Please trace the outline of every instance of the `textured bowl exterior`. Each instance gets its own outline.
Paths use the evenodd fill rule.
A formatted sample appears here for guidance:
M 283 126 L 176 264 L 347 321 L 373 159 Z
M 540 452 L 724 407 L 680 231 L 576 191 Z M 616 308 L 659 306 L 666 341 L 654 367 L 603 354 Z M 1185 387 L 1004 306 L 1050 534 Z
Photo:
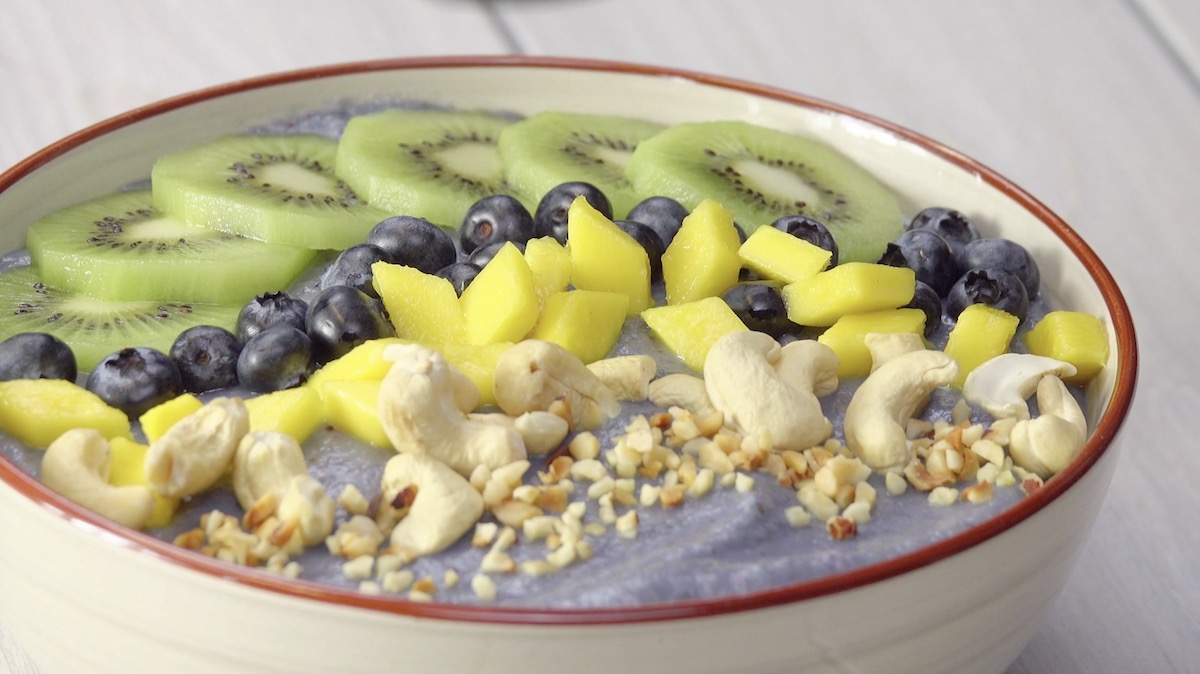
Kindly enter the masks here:
M 45 672 L 380 672 L 401 668 L 419 671 L 779 671 L 1000 672 L 1017 656 L 1066 580 L 1099 510 L 1117 460 L 1116 436 L 1130 403 L 1136 378 L 1136 344 L 1125 302 L 1100 261 L 1069 227 L 1022 190 L 978 164 L 907 130 L 828 104 L 742 82 L 633 65 L 548 59 L 468 57 L 351 64 L 238 82 L 135 110 L 67 138 L 0 175 L 0 250 L 19 247 L 25 225 L 46 212 L 144 178 L 155 156 L 202 140 L 338 101 L 400 96 L 520 112 L 555 109 L 626 114 L 674 122 L 692 119 L 739 118 L 793 131 L 819 134 L 892 184 L 910 207 L 935 203 L 969 203 L 985 222 L 1003 222 L 1002 234 L 1025 242 L 1039 260 L 1050 301 L 1105 316 L 1114 348 L 1108 370 L 1088 390 L 1088 412 L 1097 421 L 1090 444 L 1072 465 L 1004 515 L 928 548 L 869 568 L 745 597 L 605 611 L 542 611 L 415 604 L 396 598 L 370 597 L 227 566 L 116 526 L 60 498 L 7 462 L 0 460 L 0 616 Z

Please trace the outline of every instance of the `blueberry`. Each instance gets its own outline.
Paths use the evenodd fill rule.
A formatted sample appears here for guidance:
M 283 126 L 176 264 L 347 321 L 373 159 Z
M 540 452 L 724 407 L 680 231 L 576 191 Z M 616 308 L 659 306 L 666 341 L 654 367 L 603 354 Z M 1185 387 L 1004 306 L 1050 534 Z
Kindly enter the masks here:
M 306 333 L 289 325 L 280 325 L 260 332 L 245 344 L 238 358 L 237 367 L 238 383 L 251 392 L 271 392 L 298 386 L 306 381 L 313 369 L 313 345 Z
M 457 260 L 457 253 L 452 236 L 445 230 L 424 219 L 408 216 L 397 216 L 381 221 L 367 234 L 366 243 L 376 245 L 387 253 L 389 262 L 415 268 L 429 274 Z
M 960 254 L 961 249 L 968 243 L 980 238 L 980 234 L 974 224 L 961 213 L 955 210 L 941 207 L 933 207 L 921 210 L 908 224 L 906 229 L 910 230 L 923 229 L 928 229 L 936 233 L 946 240 L 956 257 Z M 970 269 L 968 265 L 962 269 Z
M 60 339 L 47 333 L 30 332 L 16 334 L 0 343 L 0 381 L 23 379 L 60 379 L 75 381 L 78 373 L 75 357 L 70 347 Z
M 648 226 L 638 222 L 629 220 L 618 220 L 613 223 L 623 231 L 631 236 L 646 252 L 649 259 L 652 280 L 659 280 L 662 276 L 662 259 L 665 249 L 659 236 Z
M 933 336 L 941 325 L 943 312 L 942 301 L 937 292 L 927 284 L 917 280 L 913 299 L 904 308 L 913 308 L 922 310 L 926 317 L 923 335 L 928 338 Z
M 567 182 L 555 186 L 542 197 L 536 209 L 533 217 L 536 229 L 536 236 L 552 236 L 558 241 L 565 244 L 567 240 L 567 214 L 570 206 L 577 197 L 582 196 L 596 210 L 611 220 L 613 216 L 612 206 L 606 195 L 596 186 L 586 182 Z
M 338 285 L 351 286 L 373 297 L 379 296 L 373 285 L 373 274 L 371 266 L 378 261 L 390 262 L 392 258 L 385 250 L 375 244 L 366 243 L 355 245 L 343 250 L 324 272 L 320 280 L 320 288 L 326 288 Z
M 525 242 L 511 242 L 502 240 L 489 243 L 477 248 L 466 258 L 466 262 L 475 266 L 481 269 L 487 265 L 504 246 L 507 243 L 512 243 L 517 249 L 523 253 L 525 249 Z
M 395 336 L 394 328 L 385 315 L 379 301 L 350 286 L 332 286 L 322 291 L 310 304 L 306 317 L 306 332 L 313 345 L 313 352 L 317 362 L 325 362 L 341 356 L 360 344 L 369 340 Z
M 968 305 L 980 303 L 1002 310 L 1017 317 L 1023 321 L 1026 315 L 1029 303 L 1025 287 L 1018 277 L 1008 270 L 993 268 L 974 268 L 966 272 L 952 287 L 947 297 L 945 306 L 946 314 L 955 319 Z
M 965 269 L 980 267 L 1005 269 L 1016 274 L 1023 284 L 1030 299 L 1037 297 L 1040 284 L 1040 271 L 1035 261 L 1024 247 L 1010 240 L 1001 238 L 988 238 L 969 242 L 962 249 L 958 257 L 960 268 Z
M 777 337 L 796 330 L 798 326 L 787 318 L 785 305 L 781 294 L 776 287 L 763 283 L 738 283 L 725 292 L 721 297 L 725 302 L 750 330 L 761 332 Z
M 457 262 L 442 268 L 434 273 L 438 276 L 449 280 L 459 296 L 481 271 L 480 267 L 469 262 Z
M 516 199 L 507 195 L 491 195 L 480 199 L 470 206 L 462 222 L 460 230 L 460 239 L 463 251 L 469 253 L 480 247 L 496 242 L 509 241 L 523 244 L 536 235 L 536 229 L 533 218 L 525 207 Z
M 941 297 L 943 298 L 960 275 L 958 264 L 948 243 L 939 235 L 929 229 L 918 229 L 904 232 L 891 243 L 887 244 L 885 252 L 878 263 L 898 267 L 907 267 L 915 271 L 916 279 L 930 286 Z
M 831 258 L 826 268 L 831 268 L 837 265 L 839 261 L 839 253 L 836 241 L 826 225 L 815 219 L 801 215 L 787 215 L 779 218 L 772 223 L 773 227 L 810 243 L 831 252 Z
M 189 328 L 179 334 L 169 351 L 169 355 L 179 370 L 184 391 L 199 393 L 237 385 L 237 361 L 243 345 L 232 332 L 218 326 L 202 325 Z
M 244 344 L 264 330 L 280 325 L 287 325 L 303 331 L 305 324 L 305 315 L 307 311 L 307 303 L 284 292 L 270 292 L 256 297 L 248 302 L 239 313 L 236 323 L 236 333 L 240 341 Z
M 132 419 L 136 419 L 148 410 L 181 394 L 183 390 L 180 372 L 172 359 L 167 355 L 155 349 L 146 347 L 132 347 L 122 349 L 107 356 L 97 364 L 86 380 L 85 387 L 110 405 L 123 411 Z
M 668 197 L 660 196 L 653 196 L 645 199 L 634 206 L 626 216 L 626 219 L 644 224 L 657 233 L 662 240 L 664 249 L 669 245 L 680 228 L 683 220 L 689 213 L 688 209 L 677 201 Z

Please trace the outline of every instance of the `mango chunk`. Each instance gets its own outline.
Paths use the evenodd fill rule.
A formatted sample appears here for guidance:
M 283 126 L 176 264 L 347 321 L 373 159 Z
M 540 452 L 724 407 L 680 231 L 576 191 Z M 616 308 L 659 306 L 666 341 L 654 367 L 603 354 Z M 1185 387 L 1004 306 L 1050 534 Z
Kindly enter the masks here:
M 578 289 L 618 293 L 628 296 L 627 316 L 632 316 L 652 305 L 651 288 L 651 269 L 648 255 L 639 243 L 594 208 L 582 197 L 577 197 L 568 210 L 568 247 L 571 263 L 571 284 Z
M 832 253 L 816 245 L 773 227 L 767 226 L 756 229 L 739 248 L 739 256 L 745 266 L 762 277 L 790 283 L 810 277 L 826 269 L 832 257 Z
M 1070 363 L 1076 367 L 1076 375 L 1062 378 L 1065 382 L 1082 384 L 1091 380 L 1107 363 L 1109 351 L 1108 335 L 1100 318 L 1091 314 L 1075 311 L 1053 311 L 1044 316 L 1036 325 L 1025 334 L 1024 340 L 1031 353 Z
M 655 336 L 659 339 L 689 367 L 698 372 L 702 372 L 708 352 L 714 343 L 723 336 L 734 331 L 748 329 L 724 301 L 718 297 L 709 297 L 692 302 L 650 308 L 642 312 L 641 316 Z
M 872 357 L 865 343 L 866 335 L 872 333 L 911 333 L 919 335 L 923 333 L 926 316 L 922 310 L 901 308 L 843 316 L 817 338 L 818 342 L 830 347 L 839 357 L 838 377 L 850 377 L 865 376 L 871 371 Z
M 501 354 L 514 344 L 509 342 L 497 343 L 479 346 L 454 344 L 440 346 L 439 350 L 448 363 L 462 372 L 475 383 L 480 392 L 480 405 L 490 405 L 496 403 L 494 391 L 494 377 L 497 363 Z
M 803 326 L 830 327 L 842 316 L 902 307 L 912 300 L 915 290 L 915 273 L 907 267 L 894 267 L 875 263 L 847 262 L 784 286 L 782 293 L 790 320 Z
M 149 409 L 138 419 L 144 436 L 149 443 L 153 443 L 158 439 L 173 425 L 181 419 L 197 411 L 203 406 L 203 402 L 196 396 L 190 393 L 185 393 Z
M 629 298 L 623 294 L 578 289 L 554 294 L 546 299 L 539 321 L 532 334 L 533 338 L 555 343 L 569 351 L 586 363 L 594 362 L 608 355 L 620 336 L 628 308 Z
M 554 238 L 549 236 L 532 239 L 526 243 L 524 257 L 533 275 L 535 288 L 540 302 L 544 304 L 545 300 L 551 295 L 566 290 L 570 282 L 572 270 L 570 252 Z
M 428 345 L 452 342 L 465 341 L 467 333 L 464 311 L 452 284 L 446 279 L 405 266 L 378 262 L 372 265 L 373 284 L 383 303 L 398 337 Z
M 464 291 L 460 300 L 466 326 L 466 342 L 476 345 L 519 341 L 531 331 L 537 321 L 539 309 L 534 277 L 520 250 L 508 242 L 493 258 Z M 450 343 L 463 341 L 450 339 L 440 343 Z
M 1007 353 L 1020 321 L 1016 316 L 984 304 L 973 304 L 967 306 L 959 316 L 955 325 L 950 331 L 944 352 L 955 359 L 959 366 L 959 374 L 953 385 L 959 388 L 972 370 L 993 357 Z
M 391 443 L 384 430 L 378 412 L 378 396 L 382 381 L 372 380 L 349 380 L 345 381 L 328 381 L 322 386 L 321 394 L 324 401 L 327 420 L 331 425 L 353 437 L 378 447 L 391 448 Z
M 324 383 L 339 380 L 382 380 L 390 368 L 391 362 L 383 359 L 383 352 L 389 345 L 411 343 L 406 339 L 388 337 L 370 340 L 358 345 L 342 356 L 327 363 L 309 377 L 305 385 L 315 389 L 319 393 Z
M 149 486 L 145 473 L 145 456 L 148 450 L 148 446 L 123 437 L 110 439 L 110 452 L 111 464 L 108 483 L 115 486 Z M 156 528 L 168 525 L 176 512 L 180 499 L 165 497 L 152 489 L 155 505 L 150 518 L 147 522 L 147 528 Z
M 671 305 L 682 304 L 720 295 L 737 283 L 742 265 L 742 260 L 738 253 L 741 243 L 734 222 L 734 213 L 714 200 L 705 198 L 684 220 L 680 229 L 664 253 L 662 260 L 663 274 L 667 303 Z
M 16 380 L 0 382 L 0 430 L 16 438 L 30 447 L 44 448 L 64 432 L 76 428 L 93 428 L 109 439 L 120 437 L 132 439 L 130 421 L 124 412 L 110 406 L 90 391 L 69 381 L 56 379 Z
M 299 443 L 303 443 L 324 421 L 324 410 L 320 394 L 308 385 L 260 395 L 244 401 L 249 414 L 251 430 L 271 430 L 281 432 L 291 436 Z

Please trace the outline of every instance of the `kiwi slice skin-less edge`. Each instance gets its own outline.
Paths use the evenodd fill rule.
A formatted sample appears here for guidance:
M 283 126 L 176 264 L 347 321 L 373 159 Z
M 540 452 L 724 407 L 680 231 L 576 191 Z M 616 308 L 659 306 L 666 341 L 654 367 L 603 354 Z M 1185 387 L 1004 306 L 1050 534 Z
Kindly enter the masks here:
M 470 206 L 480 198 L 495 194 L 510 194 L 532 212 L 536 205 L 536 196 L 521 194 L 506 182 L 496 143 L 501 130 L 511 123 L 511 119 L 488 113 L 421 110 L 387 110 L 382 112 L 353 117 L 347 124 L 338 145 L 336 172 L 348 185 L 372 204 L 398 214 L 423 218 L 446 229 L 457 230 Z
M 80 371 L 89 371 L 106 355 L 128 346 L 148 346 L 167 353 L 180 331 L 195 325 L 215 325 L 232 330 L 240 307 L 236 306 L 149 301 L 106 301 L 56 290 L 45 285 L 33 267 L 12 267 L 0 273 L 0 341 L 21 332 L 46 332 L 70 344 Z
M 113 194 L 59 210 L 31 224 L 25 241 L 43 282 L 48 286 L 105 300 L 160 300 L 241 305 L 261 291 L 285 289 L 313 260 L 316 251 L 293 246 L 276 245 L 200 227 L 189 226 L 154 209 L 149 189 Z
M 624 168 L 638 144 L 665 129 L 664 125 L 643 120 L 609 115 L 555 112 L 541 112 L 508 126 L 501 132 L 498 143 L 508 182 L 523 193 L 542 196 L 560 183 L 580 181 L 592 184 L 603 192 L 612 205 L 615 219 L 622 218 L 648 194 L 641 194 L 627 179 Z
M 706 198 L 713 198 L 729 208 L 748 233 L 784 215 L 801 214 L 824 222 L 836 240 L 842 261 L 876 262 L 889 243 L 903 232 L 904 217 L 896 196 L 875 177 L 841 153 L 825 144 L 801 136 L 740 121 L 680 123 L 639 144 L 625 169 L 634 187 L 644 193 L 673 197 L 690 209 Z
M 353 191 L 338 179 L 333 172 L 338 142 L 322 136 L 298 134 L 227 136 L 160 157 L 151 171 L 151 187 L 154 206 L 190 225 L 210 228 L 272 243 L 315 249 L 343 249 L 362 241 L 373 225 L 391 215 L 360 201 Z

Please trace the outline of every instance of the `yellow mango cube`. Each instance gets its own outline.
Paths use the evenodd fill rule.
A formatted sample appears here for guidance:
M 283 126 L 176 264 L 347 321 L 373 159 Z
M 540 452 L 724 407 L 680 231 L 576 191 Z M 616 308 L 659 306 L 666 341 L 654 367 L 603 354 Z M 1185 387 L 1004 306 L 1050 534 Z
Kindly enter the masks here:
M 520 250 L 513 244 L 507 242 L 464 291 L 460 299 L 466 326 L 466 342 L 476 345 L 518 341 L 527 336 L 536 323 L 539 310 L 538 299 L 533 275 Z M 462 340 L 443 340 L 443 344 Z
M 912 269 L 865 262 L 847 262 L 784 286 L 782 293 L 789 319 L 800 325 L 814 327 L 827 327 L 833 325 L 842 316 L 902 307 L 912 300 L 915 290 L 915 274 Z
M 383 359 L 383 352 L 389 345 L 411 343 L 409 340 L 389 337 L 370 340 L 356 346 L 347 353 L 340 357 L 328 362 L 310 376 L 305 385 L 319 392 L 325 382 L 340 380 L 382 380 L 391 367 L 391 362 Z
M 1020 322 L 1019 318 L 1002 310 L 983 304 L 973 304 L 967 306 L 961 313 L 949 334 L 945 349 L 945 353 L 955 359 L 959 366 L 959 374 L 953 385 L 960 388 L 967 376 L 973 369 L 992 358 L 1008 352 L 1012 340 Z
M 203 402 L 196 396 L 190 393 L 185 393 L 149 409 L 139 417 L 139 422 L 143 435 L 149 443 L 155 442 L 172 426 L 181 419 L 197 411 L 203 406 Z
M 681 358 L 686 365 L 698 372 L 702 372 L 708 352 L 716 341 L 730 332 L 748 329 L 724 301 L 718 297 L 709 297 L 692 302 L 674 305 L 668 305 L 647 309 L 640 314 L 654 335 L 669 349 Z
M 378 262 L 372 265 L 373 284 L 382 301 L 398 337 L 428 345 L 450 342 L 465 341 L 467 332 L 464 311 L 452 284 L 446 279 L 407 266 Z
M 1070 363 L 1076 368 L 1076 375 L 1062 378 L 1066 382 L 1083 384 L 1092 379 L 1107 363 L 1109 353 L 1108 334 L 1100 318 L 1091 314 L 1075 311 L 1054 311 L 1046 314 L 1023 338 L 1031 353 Z
M 572 290 L 554 294 L 547 298 L 539 321 L 532 334 L 533 338 L 555 343 L 572 353 L 585 363 L 596 361 L 608 355 L 620 336 L 627 312 L 628 296 L 622 294 L 584 290 Z
M 566 290 L 570 282 L 572 269 L 570 252 L 553 237 L 546 236 L 529 240 L 524 251 L 524 257 L 533 275 L 535 288 L 540 302 L 544 304 L 547 297 L 556 293 Z
M 740 247 L 738 253 L 744 265 L 761 277 L 790 283 L 810 277 L 826 269 L 832 257 L 832 253 L 812 243 L 770 226 L 764 226 L 755 230 Z
M 568 247 L 571 263 L 571 284 L 578 289 L 618 293 L 628 296 L 627 316 L 632 316 L 652 305 L 651 288 L 651 268 L 648 254 L 636 240 L 595 209 L 582 197 L 577 197 L 568 210 Z
M 846 315 L 839 319 L 818 337 L 817 341 L 830 347 L 838 356 L 838 376 L 842 378 L 864 376 L 871 371 L 872 357 L 865 343 L 866 335 L 872 333 L 911 333 L 919 335 L 923 333 L 926 316 L 921 309 L 896 309 Z
M 671 305 L 682 304 L 720 295 L 737 283 L 742 265 L 742 260 L 738 253 L 741 243 L 734 222 L 734 213 L 714 200 L 707 199 L 698 204 L 684 220 L 681 227 L 664 253 L 662 260 L 663 276 L 667 303 Z
M 148 450 L 148 446 L 123 437 L 110 439 L 110 455 L 111 463 L 108 483 L 114 486 L 150 486 L 145 475 L 145 456 Z M 158 528 L 170 524 L 180 502 L 177 498 L 166 497 L 152 490 L 155 504 L 150 518 L 147 522 L 147 528 Z
M 496 403 L 494 391 L 494 377 L 497 363 L 502 353 L 514 345 L 510 341 L 479 346 L 454 344 L 440 346 L 439 350 L 448 363 L 463 373 L 474 382 L 480 393 L 480 405 L 490 405 Z
M 392 448 L 391 443 L 384 430 L 378 412 L 378 396 L 382 381 L 366 380 L 348 381 L 328 381 L 322 387 L 321 395 L 325 403 L 326 418 L 331 425 L 353 437 L 379 447 Z
M 260 395 L 246 400 L 245 405 L 248 411 L 251 431 L 267 430 L 283 432 L 302 444 L 324 421 L 324 409 L 320 394 L 308 385 Z
M 108 439 L 119 437 L 132 438 L 130 421 L 125 413 L 107 404 L 95 394 L 69 381 L 57 379 L 39 379 L 35 380 L 15 380 L 0 382 L 0 431 L 12 436 L 31 447 L 43 449 L 65 431 L 77 428 L 94 428 Z

